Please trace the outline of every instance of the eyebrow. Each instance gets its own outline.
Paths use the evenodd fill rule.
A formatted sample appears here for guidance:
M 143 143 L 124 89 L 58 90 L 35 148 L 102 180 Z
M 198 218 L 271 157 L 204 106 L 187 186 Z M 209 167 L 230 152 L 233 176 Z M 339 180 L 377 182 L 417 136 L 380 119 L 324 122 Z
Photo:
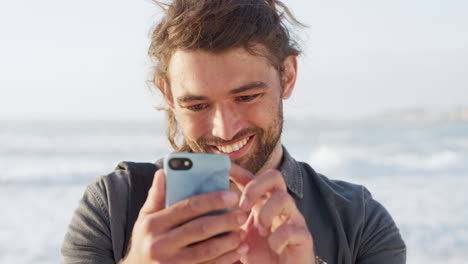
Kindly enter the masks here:
M 268 86 L 263 82 L 259 81 L 257 82 L 253 82 L 234 89 L 229 92 L 230 95 L 234 95 L 245 91 L 257 89 L 265 88 Z
M 241 86 L 230 91 L 229 92 L 230 95 L 234 95 L 240 93 L 251 90 L 266 88 L 267 86 L 264 82 L 258 81 L 259 82 L 254 82 Z M 201 101 L 206 100 L 209 98 L 207 96 L 197 95 L 185 95 L 177 98 L 178 103 L 186 103 L 192 101 Z
M 206 100 L 209 98 L 205 96 L 190 95 L 186 95 L 184 96 L 178 97 L 177 100 L 180 103 L 184 103 L 192 101 L 199 101 Z

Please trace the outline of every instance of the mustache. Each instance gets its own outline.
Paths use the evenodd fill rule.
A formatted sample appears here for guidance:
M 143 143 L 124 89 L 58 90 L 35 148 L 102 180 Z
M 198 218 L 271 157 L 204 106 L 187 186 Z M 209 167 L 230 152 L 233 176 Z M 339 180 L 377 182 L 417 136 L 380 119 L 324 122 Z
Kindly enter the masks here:
M 208 145 L 220 145 L 235 141 L 250 134 L 259 134 L 263 133 L 263 129 L 257 127 L 255 128 L 250 128 L 244 129 L 240 131 L 234 136 L 229 140 L 225 140 L 217 137 L 209 138 L 200 138 L 196 141 L 199 146 Z

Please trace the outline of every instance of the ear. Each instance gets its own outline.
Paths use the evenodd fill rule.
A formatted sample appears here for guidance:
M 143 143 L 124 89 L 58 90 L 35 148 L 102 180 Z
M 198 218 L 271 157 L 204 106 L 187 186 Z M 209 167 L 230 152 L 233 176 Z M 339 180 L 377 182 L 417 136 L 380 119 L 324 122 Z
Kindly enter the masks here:
M 174 105 L 173 98 L 170 91 L 169 90 L 169 86 L 165 80 L 163 79 L 159 79 L 159 82 L 158 82 L 160 90 L 162 91 L 164 99 L 167 104 L 171 110 L 174 110 Z
M 289 99 L 292 93 L 295 86 L 297 74 L 297 57 L 295 56 L 287 56 L 283 63 L 284 71 L 282 75 L 282 81 L 284 86 L 283 89 L 282 99 L 287 100 L 285 99 Z

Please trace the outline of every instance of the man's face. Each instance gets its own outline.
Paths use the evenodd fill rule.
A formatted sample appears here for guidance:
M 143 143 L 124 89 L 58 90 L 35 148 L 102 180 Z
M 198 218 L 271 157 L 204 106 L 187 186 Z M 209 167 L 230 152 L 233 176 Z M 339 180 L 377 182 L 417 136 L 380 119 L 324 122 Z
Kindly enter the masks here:
M 168 70 L 172 97 L 167 100 L 176 117 L 184 135 L 185 140 L 194 152 L 218 153 L 227 155 L 236 163 L 254 173 L 258 172 L 275 152 L 281 152 L 280 138 L 283 120 L 282 111 L 282 99 L 289 97 L 292 87 L 283 91 L 278 72 L 265 57 L 252 55 L 242 48 L 238 48 L 215 54 L 200 50 L 190 51 L 177 51 L 172 55 Z

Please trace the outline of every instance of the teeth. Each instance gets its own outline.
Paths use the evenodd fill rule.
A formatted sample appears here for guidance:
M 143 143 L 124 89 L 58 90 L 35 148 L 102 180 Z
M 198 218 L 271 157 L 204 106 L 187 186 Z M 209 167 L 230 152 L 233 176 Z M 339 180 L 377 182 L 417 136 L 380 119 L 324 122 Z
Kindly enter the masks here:
M 226 152 L 228 153 L 233 152 L 233 150 L 232 145 L 228 145 L 227 147 L 226 145 Z
M 240 150 L 239 149 L 243 146 L 239 143 L 241 142 L 239 142 L 235 144 L 233 148 L 234 151 Z
M 231 145 L 217 146 L 218 150 L 222 151 L 224 153 L 230 153 L 238 150 L 242 148 L 248 141 L 248 139 L 244 139 L 244 140 L 238 142 Z

